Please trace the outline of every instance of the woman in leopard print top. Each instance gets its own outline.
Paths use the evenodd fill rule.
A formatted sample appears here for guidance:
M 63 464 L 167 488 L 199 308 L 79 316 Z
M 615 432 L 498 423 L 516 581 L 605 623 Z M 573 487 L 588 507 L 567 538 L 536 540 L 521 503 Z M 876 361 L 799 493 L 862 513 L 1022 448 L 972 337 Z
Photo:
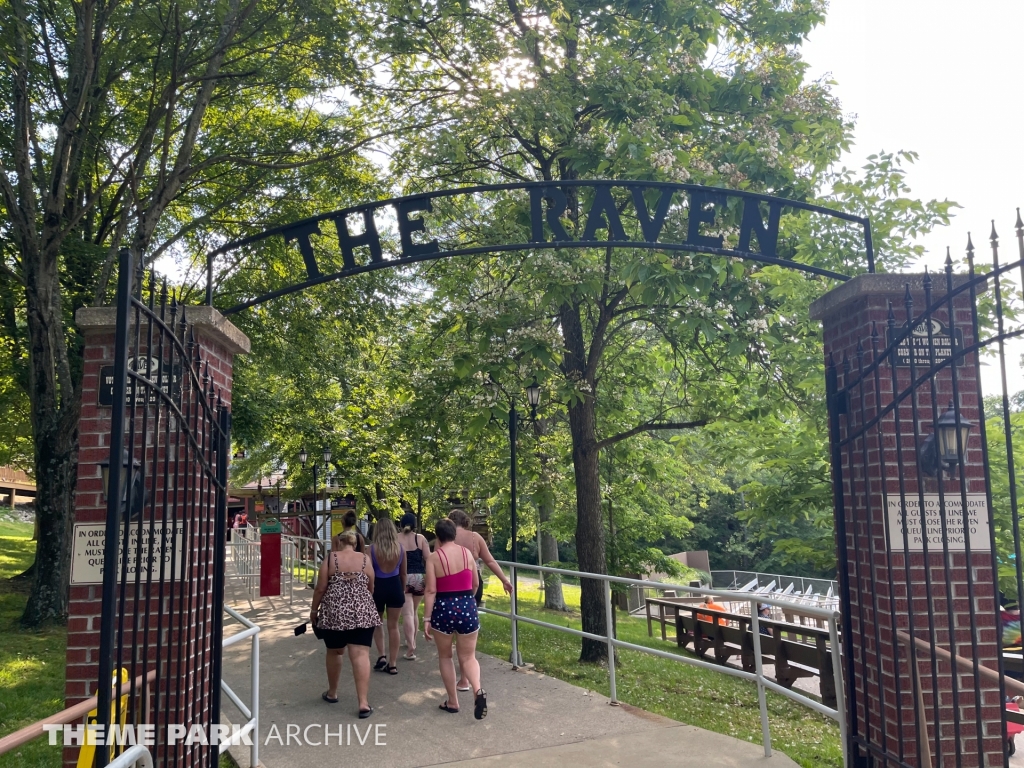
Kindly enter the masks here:
M 327 648 L 326 664 L 329 688 L 321 696 L 328 703 L 338 703 L 337 691 L 346 645 L 349 651 L 358 702 L 360 719 L 368 717 L 374 711 L 367 701 L 370 671 L 369 650 L 372 643 L 374 630 L 381 622 L 373 600 L 374 572 L 368 557 L 354 550 L 357 542 L 354 532 L 345 531 L 332 539 L 332 550 L 321 565 L 310 611 L 310 621 Z

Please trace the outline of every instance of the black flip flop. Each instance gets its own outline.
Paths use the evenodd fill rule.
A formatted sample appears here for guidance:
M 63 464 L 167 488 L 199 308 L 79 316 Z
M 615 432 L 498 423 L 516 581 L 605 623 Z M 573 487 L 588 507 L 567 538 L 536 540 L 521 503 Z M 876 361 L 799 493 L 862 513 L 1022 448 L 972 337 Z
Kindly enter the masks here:
M 358 715 L 359 719 L 365 719 L 372 715 L 374 711 L 373 707 L 366 710 L 360 709 Z
M 450 707 L 447 699 L 443 704 L 439 705 L 439 709 L 440 709 L 449 713 L 455 714 L 459 712 L 460 710 L 456 708 L 454 709 Z
M 335 698 L 331 699 L 326 691 L 322 693 L 322 699 L 329 703 L 338 703 L 339 699 Z
M 387 666 L 386 668 L 386 672 L 390 675 L 396 675 L 398 674 L 398 670 L 397 666 Z
M 475 719 L 480 720 L 487 716 L 487 705 L 486 694 L 483 689 L 479 689 L 476 694 L 474 710 L 474 715 Z
M 387 667 L 387 656 L 380 656 L 376 662 L 374 666 L 374 671 L 384 671 Z

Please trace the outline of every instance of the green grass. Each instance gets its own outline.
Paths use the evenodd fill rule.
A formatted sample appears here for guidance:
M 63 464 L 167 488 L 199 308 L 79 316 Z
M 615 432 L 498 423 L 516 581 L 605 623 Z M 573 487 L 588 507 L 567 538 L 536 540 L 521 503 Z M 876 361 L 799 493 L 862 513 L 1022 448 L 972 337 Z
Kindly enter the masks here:
M 28 584 L 10 579 L 26 569 L 33 560 L 35 544 L 31 539 L 33 528 L 32 524 L 0 522 L 0 693 L 0 736 L 6 735 L 64 708 L 64 688 L 66 629 L 56 628 L 36 633 L 22 630 L 18 624 L 26 603 Z M 0 757 L 0 768 L 53 768 L 61 765 L 61 748 L 49 745 L 45 736 Z
M 737 678 L 633 651 L 619 651 L 616 673 L 618 700 L 681 722 L 760 744 L 761 730 L 756 686 Z M 842 762 L 837 723 L 789 699 L 769 692 L 767 702 L 773 747 L 806 768 L 841 768 Z M 609 695 L 607 666 L 579 663 L 580 640 L 574 636 L 527 624 L 519 623 L 519 648 L 524 660 L 535 665 L 537 670 L 572 684 Z M 572 613 L 546 612 L 537 583 L 520 583 L 519 613 L 551 623 L 580 629 L 579 587 L 567 586 L 562 590 Z M 507 660 L 511 652 L 510 623 L 502 617 L 481 615 L 483 630 L 478 646 L 481 651 Z M 645 620 L 617 613 L 617 637 L 621 640 L 680 654 L 674 643 L 661 642 L 660 633 L 648 638 Z M 487 606 L 508 611 L 508 601 L 496 579 L 489 579 L 486 589 Z

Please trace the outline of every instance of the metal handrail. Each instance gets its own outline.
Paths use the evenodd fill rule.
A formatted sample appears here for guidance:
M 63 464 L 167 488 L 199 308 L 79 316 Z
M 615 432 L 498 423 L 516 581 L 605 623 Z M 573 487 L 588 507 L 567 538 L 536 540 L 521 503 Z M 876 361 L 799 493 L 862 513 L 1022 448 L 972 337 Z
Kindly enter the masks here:
M 137 745 L 131 747 L 117 757 L 107 765 L 107 768 L 154 768 L 154 764 L 152 756 L 148 747 L 141 745 Z
M 98 696 L 95 695 L 74 705 L 22 728 L 0 739 L 0 755 L 4 754 L 45 734 L 45 726 L 69 724 L 87 716 L 89 712 L 98 708 Z M 120 697 L 127 694 L 131 687 L 140 688 L 144 678 L 147 683 L 151 683 L 156 680 L 157 670 L 151 670 L 147 675 L 138 675 L 134 682 L 125 681 L 113 686 L 111 690 L 111 700 L 115 701 Z
M 259 764 L 259 741 L 260 683 L 259 672 L 260 660 L 259 645 L 260 627 L 229 606 L 223 607 L 227 614 L 246 628 L 240 632 L 223 638 L 222 647 L 226 648 L 251 638 L 251 707 L 247 707 L 222 676 L 221 689 L 242 714 L 246 721 L 237 734 L 238 738 L 251 733 L 250 760 L 250 768 L 256 768 Z M 222 754 L 229 748 L 229 742 L 221 743 L 218 751 Z
M 837 721 L 839 726 L 844 768 L 848 765 L 845 703 L 839 637 L 840 613 L 810 606 L 802 607 L 801 612 L 827 623 L 832 652 L 833 674 L 837 689 L 837 707 L 833 709 L 815 700 L 780 685 L 764 676 L 757 604 L 764 603 L 781 607 L 792 607 L 792 601 L 767 595 L 687 586 L 623 577 L 498 560 L 499 565 L 509 569 L 513 586 L 509 613 L 484 607 L 479 611 L 511 619 L 512 665 L 519 666 L 518 623 L 522 622 L 571 635 L 606 643 L 608 647 L 608 667 L 611 704 L 618 705 L 614 648 L 622 648 L 713 671 L 753 682 L 757 685 L 764 751 L 766 758 L 772 754 L 765 690 L 771 690 Z M 612 583 L 645 588 L 671 589 L 690 594 L 716 596 L 730 601 L 751 603 L 750 620 L 755 661 L 754 673 L 619 640 L 613 636 Z M 517 611 L 518 595 L 516 573 L 519 569 L 602 581 L 605 589 L 606 635 L 599 635 L 523 616 Z

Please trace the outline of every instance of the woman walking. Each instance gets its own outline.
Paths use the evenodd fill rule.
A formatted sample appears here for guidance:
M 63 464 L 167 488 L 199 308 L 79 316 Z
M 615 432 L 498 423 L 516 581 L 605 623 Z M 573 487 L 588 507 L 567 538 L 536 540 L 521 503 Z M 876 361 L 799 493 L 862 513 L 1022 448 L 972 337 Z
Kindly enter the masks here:
M 475 692 L 474 715 L 478 721 L 487 715 L 486 694 L 480 683 L 480 668 L 475 656 L 479 620 L 474 595 L 479 579 L 471 551 L 455 543 L 456 525 L 450 520 L 445 519 L 438 522 L 435 529 L 437 540 L 435 551 L 429 556 L 426 573 L 424 635 L 429 640 L 433 640 L 438 650 L 439 669 L 447 692 L 447 699 L 439 708 L 449 713 L 459 713 L 453 655 L 453 641 L 462 672 Z
M 380 626 L 375 630 L 374 637 L 379 656 L 373 669 L 394 675 L 398 675 L 397 662 L 400 637 L 398 624 L 405 601 L 405 585 L 407 568 L 404 550 L 399 542 L 395 524 L 391 519 L 385 518 L 378 521 L 375 527 L 370 552 L 375 578 L 373 596 L 377 611 L 382 618 L 386 615 L 388 641 L 386 654 L 384 646 L 384 632 Z
M 365 552 L 365 540 L 363 536 L 357 529 L 357 517 L 355 511 L 349 510 L 342 516 L 343 533 L 352 532 L 356 538 L 356 542 L 355 550 L 361 553 Z
M 416 515 L 410 512 L 402 516 L 401 525 L 403 530 L 398 539 L 406 554 L 405 604 L 402 610 L 402 627 L 407 650 L 404 659 L 411 660 L 416 658 L 416 639 L 418 627 L 418 608 L 425 592 L 425 576 L 426 562 L 430 553 L 429 546 L 425 537 L 415 531 L 417 520 Z
M 344 651 L 348 646 L 358 704 L 360 718 L 367 718 L 374 712 L 368 701 L 369 671 L 369 651 L 375 629 L 381 623 L 373 601 L 374 574 L 366 555 L 355 551 L 357 540 L 351 531 L 336 535 L 332 541 L 332 550 L 321 565 L 312 601 L 309 620 L 325 643 L 327 650 L 326 665 L 329 688 L 321 696 L 328 703 L 338 703 L 338 686 L 342 668 Z

